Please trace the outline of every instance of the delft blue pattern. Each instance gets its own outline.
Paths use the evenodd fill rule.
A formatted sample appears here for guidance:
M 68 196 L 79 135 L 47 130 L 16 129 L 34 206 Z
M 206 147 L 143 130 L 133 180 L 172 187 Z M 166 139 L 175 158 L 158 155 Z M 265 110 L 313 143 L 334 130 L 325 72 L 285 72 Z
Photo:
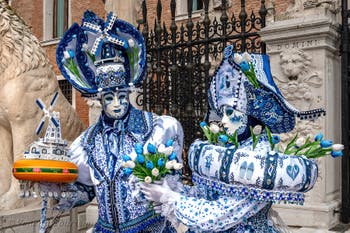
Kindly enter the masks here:
M 105 22 L 90 11 L 85 12 L 82 27 L 75 23 L 65 32 L 57 47 L 56 56 L 57 64 L 63 76 L 79 91 L 85 96 L 95 96 L 98 92 L 98 85 L 96 77 L 96 67 L 93 62 L 83 50 L 83 44 L 91 45 L 99 35 L 96 30 L 83 26 L 83 23 L 88 23 L 95 25 L 103 30 L 105 26 Z M 129 39 L 133 39 L 135 43 L 135 48 L 120 48 L 122 55 L 125 59 L 124 65 L 125 71 L 125 79 L 123 83 L 127 86 L 130 82 L 136 87 L 141 86 L 141 84 L 146 75 L 146 59 L 145 42 L 141 33 L 131 24 L 120 19 L 116 19 L 110 30 L 107 31 L 108 35 L 114 38 L 114 33 L 120 34 L 121 39 L 126 41 Z M 79 79 L 69 72 L 67 68 L 64 65 L 64 51 L 68 50 L 73 50 L 76 55 L 73 60 L 78 66 L 80 75 Z M 135 64 L 129 64 L 129 54 L 133 54 L 136 61 Z M 96 60 L 100 60 L 100 54 L 97 54 Z M 138 51 L 134 54 L 133 52 L 136 47 Z M 107 18 L 111 19 L 111 12 Z
M 229 184 L 201 176 L 193 172 L 192 180 L 195 185 L 202 186 L 206 187 L 206 192 L 214 192 L 220 195 L 232 196 L 244 198 L 247 197 L 251 198 L 252 201 L 267 201 L 277 203 L 285 203 L 303 205 L 304 201 L 304 193 L 299 192 L 287 191 L 281 191 L 267 190 L 251 186 L 236 184 Z
M 250 85 L 246 86 L 247 78 L 243 75 L 238 66 L 234 61 L 233 45 L 231 45 L 224 49 L 224 58 L 219 66 L 214 73 L 211 83 L 208 95 L 209 109 L 206 119 L 209 121 L 219 121 L 222 117 L 221 107 L 224 105 L 229 105 L 259 120 L 270 128 L 271 132 L 276 133 L 283 133 L 292 130 L 295 124 L 295 117 L 302 119 L 314 119 L 326 113 L 323 109 L 317 109 L 303 112 L 299 111 L 286 101 L 278 88 L 274 82 L 271 74 L 268 55 L 251 54 L 252 62 L 255 68 L 256 76 L 261 87 L 256 90 Z M 227 89 L 224 88 L 228 85 L 222 85 L 223 80 L 227 83 L 232 83 Z M 258 107 L 260 104 L 263 108 L 258 110 L 251 107 Z M 251 100 L 247 104 L 247 98 Z M 238 97 L 234 94 L 239 92 Z M 240 85 L 244 82 L 244 86 Z M 257 98 L 255 100 L 255 94 Z
M 96 195 L 99 205 L 99 220 L 96 224 L 95 229 L 96 232 L 141 232 L 142 229 L 152 232 L 160 232 L 165 223 L 165 219 L 156 214 L 149 208 L 149 204 L 146 200 L 141 198 L 137 201 L 131 196 L 132 188 L 129 183 L 128 179 L 126 179 L 121 171 L 121 164 L 117 162 L 122 160 L 122 154 L 131 152 L 136 142 L 143 143 L 147 140 L 147 135 L 149 136 L 153 129 L 153 114 L 131 108 L 128 117 L 122 121 L 126 125 L 123 136 L 121 136 L 121 132 L 116 132 L 112 125 L 118 125 L 111 121 L 102 114 L 97 124 L 89 128 L 84 135 L 82 142 L 83 145 L 90 145 L 86 147 L 89 158 L 88 162 L 90 167 L 93 168 L 95 177 L 100 183 L 96 188 Z M 106 150 L 105 139 L 118 141 L 115 137 L 123 137 L 124 139 L 122 145 L 117 143 L 109 150 Z M 109 163 L 113 160 L 115 161 L 115 165 L 114 169 L 110 169 Z M 130 121 L 136 117 L 139 121 Z M 114 139 L 109 138 L 114 136 Z
M 288 132 L 294 129 L 295 125 L 295 118 L 294 114 L 286 110 L 280 102 L 276 97 L 277 96 L 273 94 L 269 91 L 265 91 L 263 87 L 258 89 L 253 87 L 247 80 L 244 84 L 247 95 L 247 110 L 248 114 L 260 120 L 265 123 L 264 124 L 270 128 L 271 132 L 276 133 L 283 133 Z
M 217 148 L 220 146 L 210 145 L 205 142 L 197 141 L 192 144 L 189 151 L 189 165 L 193 172 L 204 179 L 208 179 L 212 181 L 222 182 L 228 184 L 231 189 L 236 191 L 233 193 L 237 195 L 237 189 L 242 191 L 244 195 L 248 188 L 250 193 L 255 197 L 259 192 L 258 199 L 265 197 L 269 200 L 279 201 L 280 200 L 294 202 L 300 204 L 303 202 L 303 194 L 297 192 L 303 192 L 310 189 L 316 181 L 317 175 L 317 166 L 315 162 L 298 156 L 288 156 L 289 159 L 284 162 L 281 168 L 280 163 L 281 159 L 287 155 L 273 152 L 268 152 L 269 145 L 267 135 L 262 135 L 254 153 L 251 149 L 251 139 L 242 142 L 241 146 L 237 150 L 234 148 L 224 148 L 228 151 L 232 151 L 229 161 L 227 156 L 210 162 L 214 164 L 208 169 L 205 158 L 210 154 L 213 158 L 217 158 Z M 234 166 L 238 166 L 238 170 L 236 176 L 232 170 Z M 251 154 L 248 153 L 244 151 L 251 151 Z M 257 169 L 263 169 L 258 171 Z

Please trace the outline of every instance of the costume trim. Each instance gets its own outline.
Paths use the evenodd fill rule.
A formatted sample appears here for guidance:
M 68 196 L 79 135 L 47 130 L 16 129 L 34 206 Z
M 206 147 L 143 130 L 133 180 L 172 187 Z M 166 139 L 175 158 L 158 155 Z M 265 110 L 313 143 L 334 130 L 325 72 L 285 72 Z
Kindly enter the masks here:
M 243 185 L 230 185 L 223 182 L 213 180 L 209 178 L 201 176 L 193 172 L 192 177 L 193 183 L 206 186 L 207 188 L 219 193 L 221 196 L 221 194 L 229 196 L 235 195 L 241 197 L 248 197 L 255 200 L 262 201 L 267 201 L 275 203 L 287 203 L 292 204 L 303 205 L 304 201 L 304 193 L 288 191 L 278 191 L 262 189 L 256 187 Z

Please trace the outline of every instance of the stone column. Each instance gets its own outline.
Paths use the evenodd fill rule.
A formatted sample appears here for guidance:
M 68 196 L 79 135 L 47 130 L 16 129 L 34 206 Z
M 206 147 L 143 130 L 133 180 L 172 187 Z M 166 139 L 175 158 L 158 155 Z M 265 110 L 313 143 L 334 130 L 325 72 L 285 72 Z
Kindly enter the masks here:
M 117 14 L 119 18 L 127 21 L 135 25 L 136 25 L 136 21 L 138 17 L 138 14 L 141 8 L 141 0 L 106 0 L 105 3 L 105 8 L 106 12 L 110 12 L 111 11 Z
M 323 8 L 318 11 L 313 11 L 312 15 L 303 13 L 303 17 L 272 22 L 259 33 L 267 46 L 267 53 L 270 57 L 271 69 L 275 81 L 288 101 L 300 110 L 305 110 L 322 107 L 326 108 L 327 116 L 313 122 L 307 121 L 298 121 L 294 132 L 283 136 L 287 138 L 298 131 L 300 135 L 315 135 L 319 132 L 323 133 L 327 139 L 341 143 L 341 118 L 340 67 L 338 26 L 334 17 L 326 14 Z M 340 159 L 326 158 L 318 159 L 319 173 L 318 180 L 314 188 L 306 194 L 306 200 L 303 206 L 277 204 L 273 208 L 278 211 L 281 217 L 287 225 L 328 229 L 334 226 L 338 221 L 338 213 L 340 205 L 340 187 L 341 183 L 340 170 Z

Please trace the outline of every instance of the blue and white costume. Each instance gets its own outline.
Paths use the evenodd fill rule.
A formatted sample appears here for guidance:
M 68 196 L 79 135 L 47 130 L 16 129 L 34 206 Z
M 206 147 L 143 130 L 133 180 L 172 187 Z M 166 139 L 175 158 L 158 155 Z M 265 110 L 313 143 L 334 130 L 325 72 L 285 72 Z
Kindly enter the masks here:
M 157 145 L 161 143 L 165 144 L 167 140 L 174 139 L 174 150 L 180 159 L 181 157 L 183 135 L 181 125 L 174 118 L 167 116 L 159 116 L 131 108 L 129 113 L 126 119 L 120 120 L 124 127 L 123 132 L 119 128 L 115 128 L 114 125 L 119 126 L 119 122 L 107 118 L 106 115 L 102 114 L 97 124 L 90 127 L 72 144 L 71 149 L 72 161 L 79 167 L 79 176 L 77 181 L 82 184 L 89 186 L 94 186 L 95 193 L 98 204 L 98 220 L 95 226 L 96 232 L 142 232 L 162 232 L 165 227 L 164 232 L 171 232 L 165 222 L 159 215 L 155 215 L 148 201 L 143 198 L 136 191 L 139 180 L 131 180 L 126 177 L 122 171 L 123 154 L 127 154 L 132 156 L 135 143 L 141 143 L 146 145 L 150 143 Z
M 305 119 L 316 118 L 324 113 L 323 109 L 318 109 L 306 112 L 300 112 L 285 101 L 274 82 L 270 73 L 268 57 L 264 55 L 251 55 L 255 69 L 259 88 L 253 87 L 234 60 L 233 46 L 228 46 L 224 52 L 224 58 L 212 79 L 209 91 L 209 106 L 208 121 L 219 121 L 225 113 L 223 109 L 227 106 L 240 113 L 231 119 L 239 125 L 238 148 L 234 145 L 225 147 L 200 140 L 195 141 L 190 147 L 188 154 L 189 165 L 192 171 L 192 180 L 194 184 L 193 188 L 183 187 L 182 192 L 172 192 L 163 194 L 160 199 L 163 204 L 162 215 L 167 217 L 174 225 L 181 223 L 187 226 L 193 232 L 280 232 L 268 216 L 272 203 L 277 202 L 299 204 L 303 204 L 304 200 L 303 192 L 310 190 L 316 182 L 317 174 L 317 164 L 313 161 L 301 156 L 286 155 L 272 151 L 267 135 L 263 132 L 256 146 L 252 149 L 253 142 L 249 128 L 257 125 L 268 126 L 272 133 L 282 133 L 290 131 L 295 127 L 295 116 Z M 152 193 L 156 193 L 158 188 L 154 184 L 150 188 L 146 187 L 144 193 L 148 199 L 153 200 Z
M 155 214 L 148 201 L 142 196 L 138 186 L 140 182 L 134 177 L 127 177 L 122 171 L 123 156 L 135 157 L 134 147 L 137 142 L 146 145 L 151 143 L 157 146 L 161 143 L 165 144 L 170 139 L 174 141 L 173 150 L 181 162 L 183 131 L 179 122 L 174 118 L 167 116 L 160 116 L 147 112 L 135 109 L 129 102 L 129 92 L 140 86 L 146 75 L 146 61 L 145 42 L 140 32 L 133 26 L 110 13 L 105 22 L 92 12 L 86 11 L 81 26 L 74 24 L 66 31 L 57 48 L 57 63 L 64 77 L 85 96 L 100 99 L 103 110 L 97 123 L 91 126 L 71 144 L 70 154 L 72 161 L 78 166 L 79 174 L 76 183 L 69 186 L 70 191 L 74 197 L 64 200 L 60 200 L 58 207 L 62 209 L 70 208 L 87 203 L 96 197 L 98 204 L 98 220 L 94 228 L 94 232 L 135 232 L 175 232 L 175 230 L 164 217 Z

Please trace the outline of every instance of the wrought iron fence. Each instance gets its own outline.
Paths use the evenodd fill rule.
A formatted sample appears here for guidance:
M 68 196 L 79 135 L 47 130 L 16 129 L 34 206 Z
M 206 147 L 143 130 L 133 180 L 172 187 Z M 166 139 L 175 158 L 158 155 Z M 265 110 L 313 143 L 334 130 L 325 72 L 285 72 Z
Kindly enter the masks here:
M 180 26 L 176 24 L 176 0 L 170 0 L 171 20 L 169 29 L 161 19 L 162 11 L 162 2 L 158 0 L 157 5 L 157 15 L 153 29 L 149 28 L 146 0 L 142 4 L 142 18 L 139 22 L 139 27 L 147 43 L 148 76 L 144 83 L 142 98 L 137 101 L 146 110 L 155 112 L 159 114 L 167 114 L 175 117 L 180 121 L 184 129 L 185 138 L 184 145 L 186 152 L 191 142 L 202 136 L 199 124 L 204 118 L 208 108 L 207 95 L 211 74 L 215 64 L 219 62 L 223 49 L 229 44 L 234 45 L 236 51 L 244 52 L 265 53 L 265 46 L 261 41 L 258 32 L 265 24 L 265 17 L 267 13 L 265 6 L 265 1 L 262 0 L 258 13 L 247 13 L 244 0 L 241 0 L 239 16 L 233 14 L 229 16 L 227 12 L 227 0 L 222 0 L 219 14 L 221 14 L 218 20 L 216 17 L 211 20 L 209 16 L 209 0 L 203 0 L 203 12 L 200 20 L 194 22 L 192 15 L 193 0 L 187 0 L 188 9 L 186 22 L 182 22 Z

